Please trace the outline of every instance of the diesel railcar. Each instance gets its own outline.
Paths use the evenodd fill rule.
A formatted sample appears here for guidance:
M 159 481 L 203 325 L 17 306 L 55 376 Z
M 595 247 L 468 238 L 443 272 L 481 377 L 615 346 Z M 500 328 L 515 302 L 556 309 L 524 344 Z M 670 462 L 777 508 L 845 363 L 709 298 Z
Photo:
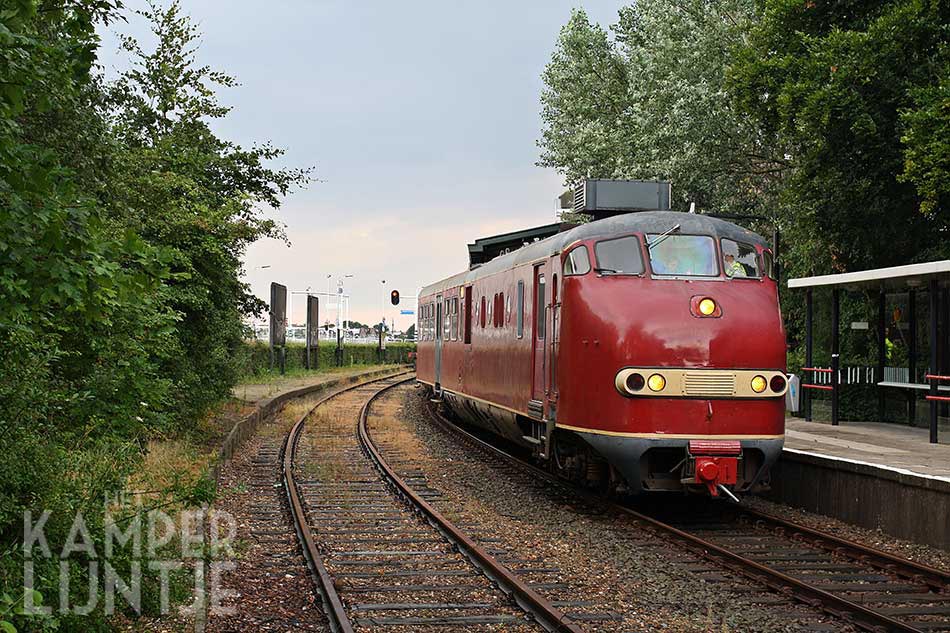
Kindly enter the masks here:
M 417 376 L 457 417 L 529 449 L 555 473 L 596 486 L 623 487 L 632 492 L 687 490 L 711 494 L 742 492 L 765 480 L 783 445 L 786 345 L 771 250 L 763 237 L 732 223 L 703 215 L 671 212 L 640 212 L 593 221 L 531 244 L 421 289 L 419 297 Z

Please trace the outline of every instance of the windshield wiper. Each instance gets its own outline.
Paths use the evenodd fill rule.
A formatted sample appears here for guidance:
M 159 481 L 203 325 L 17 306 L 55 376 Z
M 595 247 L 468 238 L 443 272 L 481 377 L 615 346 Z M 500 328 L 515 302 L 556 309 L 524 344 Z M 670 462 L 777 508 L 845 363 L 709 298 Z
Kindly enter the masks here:
M 619 271 L 613 269 L 601 267 L 595 267 L 593 270 L 599 274 L 618 274 Z
M 663 233 L 657 236 L 648 243 L 648 250 L 652 250 L 652 248 L 660 243 L 666 239 L 671 235 L 676 232 L 680 231 L 681 225 L 677 224 L 671 228 Z

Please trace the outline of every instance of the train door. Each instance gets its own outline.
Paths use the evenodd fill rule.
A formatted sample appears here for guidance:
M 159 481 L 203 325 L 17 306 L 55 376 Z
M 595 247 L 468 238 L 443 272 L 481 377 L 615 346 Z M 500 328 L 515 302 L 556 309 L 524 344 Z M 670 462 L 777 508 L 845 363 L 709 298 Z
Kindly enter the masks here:
M 534 267 L 533 328 L 533 342 L 532 401 L 529 405 L 529 410 L 540 409 L 539 413 L 543 415 L 543 403 L 545 395 L 545 369 L 546 315 L 546 286 L 543 265 L 538 265 Z
M 442 349 L 443 339 L 443 323 L 444 315 L 442 303 L 442 295 L 437 295 L 435 302 L 436 317 L 435 321 L 435 376 L 434 380 L 436 387 L 440 386 L 441 382 Z
M 549 416 L 554 420 L 558 393 L 558 385 L 557 366 L 559 346 L 560 318 L 560 292 L 557 273 L 553 273 L 551 288 L 551 317 L 550 332 L 547 338 L 550 340 L 550 354 L 548 364 L 548 384 Z M 557 270 L 558 259 L 555 259 L 553 269 Z

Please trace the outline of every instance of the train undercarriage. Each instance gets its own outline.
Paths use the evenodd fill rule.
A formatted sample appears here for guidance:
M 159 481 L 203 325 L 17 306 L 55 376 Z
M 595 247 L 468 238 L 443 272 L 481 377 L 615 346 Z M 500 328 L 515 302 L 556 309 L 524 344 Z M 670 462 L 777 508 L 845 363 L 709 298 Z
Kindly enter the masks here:
M 703 438 L 656 439 L 577 432 L 556 427 L 552 422 L 537 420 L 482 402 L 444 391 L 441 400 L 445 407 L 458 418 L 529 451 L 537 463 L 559 477 L 603 493 L 683 492 L 734 498 L 735 493 L 757 491 L 768 485 L 768 469 L 781 451 L 782 439 L 757 439 L 747 440 Z

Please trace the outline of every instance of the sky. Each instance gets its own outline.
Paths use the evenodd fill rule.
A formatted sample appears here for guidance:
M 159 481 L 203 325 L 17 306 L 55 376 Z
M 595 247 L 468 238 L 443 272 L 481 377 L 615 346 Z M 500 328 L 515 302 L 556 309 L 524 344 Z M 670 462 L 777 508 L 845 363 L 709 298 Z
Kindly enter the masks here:
M 623 2 L 566 0 L 484 1 L 364 1 L 284 0 L 268 2 L 202 0 L 182 3 L 203 33 L 197 61 L 237 77 L 240 86 L 219 91 L 222 102 L 235 108 L 228 117 L 213 124 L 217 134 L 245 146 L 267 141 L 288 151 L 274 166 L 313 167 L 316 182 L 286 198 L 281 208 L 267 214 L 285 224 L 290 244 L 266 239 L 250 246 L 245 259 L 245 278 L 256 295 L 268 301 L 271 281 L 281 282 L 293 291 L 325 292 L 343 277 L 352 319 L 368 323 L 396 318 L 396 329 L 405 329 L 416 317 L 398 315 L 399 309 L 414 309 L 418 288 L 467 268 L 467 243 L 481 237 L 556 221 L 556 198 L 563 190 L 563 178 L 553 170 L 535 166 L 539 158 L 541 73 L 573 8 L 583 7 L 592 21 L 612 25 Z M 134 35 L 149 49 L 151 41 L 144 19 L 130 14 L 127 23 L 115 23 L 104 32 L 100 59 L 109 77 L 126 67 L 118 48 L 118 34 Z M 304 298 L 297 294 L 292 302 L 292 323 L 304 322 Z M 397 309 L 389 305 L 389 291 L 399 289 L 403 300 Z M 334 309 L 322 311 L 321 320 L 337 318 Z M 126 1 L 129 10 L 143 6 L 136 0 Z

